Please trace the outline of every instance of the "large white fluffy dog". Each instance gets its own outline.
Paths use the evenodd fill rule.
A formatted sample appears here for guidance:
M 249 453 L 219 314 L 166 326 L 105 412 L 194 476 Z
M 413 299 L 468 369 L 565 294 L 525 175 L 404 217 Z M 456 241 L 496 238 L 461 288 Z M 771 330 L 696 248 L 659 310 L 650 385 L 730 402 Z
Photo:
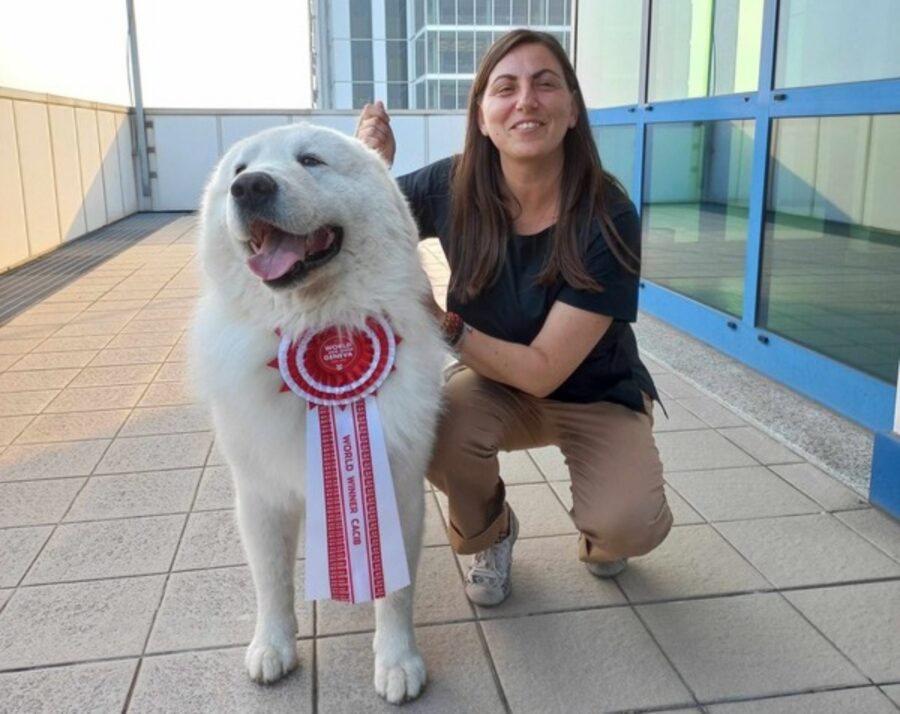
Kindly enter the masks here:
M 291 392 L 282 391 L 279 371 L 266 365 L 278 354 L 277 330 L 292 337 L 331 326 L 363 327 L 368 316 L 385 316 L 402 340 L 396 351 L 396 368 L 377 394 L 412 583 L 420 552 L 424 504 L 423 483 L 438 411 L 442 342 L 423 299 L 431 289 L 416 252 L 417 230 L 407 206 L 381 159 L 359 142 L 329 129 L 302 124 L 264 131 L 235 145 L 220 162 L 208 185 L 203 202 L 200 252 L 206 286 L 193 331 L 192 372 L 212 410 L 217 444 L 231 469 L 236 487 L 239 526 L 255 584 L 258 612 L 255 633 L 244 660 L 252 679 L 262 682 L 276 681 L 297 666 L 293 575 L 298 534 L 304 511 L 307 402 Z M 375 601 L 375 686 L 378 693 L 394 704 L 417 696 L 425 682 L 425 666 L 416 646 L 412 622 L 413 585 Z

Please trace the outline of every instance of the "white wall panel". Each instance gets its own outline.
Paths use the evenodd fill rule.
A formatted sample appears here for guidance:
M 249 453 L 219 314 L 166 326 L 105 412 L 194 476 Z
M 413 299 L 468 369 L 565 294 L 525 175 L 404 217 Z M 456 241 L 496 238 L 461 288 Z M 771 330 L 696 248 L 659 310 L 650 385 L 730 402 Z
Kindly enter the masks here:
M 74 107 L 51 105 L 47 108 L 49 112 L 55 179 L 55 184 L 59 213 L 59 223 L 62 241 L 67 241 L 84 234 L 87 230 L 84 216 L 82 183 Z
M 0 271 L 24 261 L 29 255 L 27 232 L 18 155 L 18 145 L 14 119 L 12 100 L 0 98 L 0 199 L 2 206 L 0 213 Z
M 30 250 L 32 254 L 40 254 L 58 245 L 60 238 L 49 127 L 49 123 L 46 105 L 28 101 L 14 101 L 14 107 L 21 165 L 21 172 L 29 237 Z
M 84 207 L 87 230 L 93 231 L 107 224 L 107 217 L 104 193 L 100 147 L 95 110 L 76 107 L 76 124 L 81 162 L 82 186 L 84 194 Z
M 436 115 L 426 117 L 428 144 L 426 148 L 426 162 L 430 163 L 442 158 L 458 153 L 463 149 L 466 127 L 466 117 L 463 113 L 456 115 Z
M 294 123 L 300 123 L 305 122 L 317 125 L 329 127 L 348 135 L 354 135 L 358 119 L 356 115 L 299 115 L 294 117 Z
M 420 116 L 394 116 L 391 120 L 391 125 L 394 132 L 397 145 L 397 149 L 392 170 L 393 176 L 400 176 L 423 167 L 427 162 L 427 151 L 425 125 L 425 120 Z
M 225 154 L 233 144 L 242 139 L 269 128 L 286 125 L 290 122 L 290 117 L 286 115 L 262 115 L 240 116 L 231 115 L 221 117 L 220 121 L 221 131 L 221 144 L 219 148 L 220 156 Z
M 118 156 L 125 215 L 129 215 L 139 210 L 138 191 L 136 179 L 137 160 L 133 149 L 131 116 L 124 114 L 116 114 Z
M 154 131 L 155 161 L 157 176 L 153 181 L 153 210 L 161 211 L 178 210 L 194 210 L 198 208 L 205 184 L 218 159 L 217 120 L 215 116 L 199 116 L 153 115 Z
M 122 191 L 122 184 L 119 163 L 117 139 L 117 128 L 114 114 L 106 111 L 98 111 L 97 116 L 107 212 L 108 223 L 121 219 L 125 215 Z

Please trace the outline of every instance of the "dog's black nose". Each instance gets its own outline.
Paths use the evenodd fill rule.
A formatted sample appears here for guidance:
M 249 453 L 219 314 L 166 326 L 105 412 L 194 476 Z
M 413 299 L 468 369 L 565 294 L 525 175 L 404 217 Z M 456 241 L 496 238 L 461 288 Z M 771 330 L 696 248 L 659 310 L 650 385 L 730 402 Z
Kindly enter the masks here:
M 241 173 L 232 183 L 230 189 L 231 194 L 241 208 L 254 209 L 262 207 L 274 197 L 277 191 L 277 184 L 271 176 L 263 172 Z

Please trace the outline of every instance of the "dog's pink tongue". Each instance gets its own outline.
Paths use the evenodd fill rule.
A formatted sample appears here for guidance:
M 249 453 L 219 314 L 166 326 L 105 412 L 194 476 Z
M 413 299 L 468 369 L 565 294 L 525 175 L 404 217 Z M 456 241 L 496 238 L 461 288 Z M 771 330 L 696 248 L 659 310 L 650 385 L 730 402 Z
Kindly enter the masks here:
M 263 280 L 271 281 L 281 277 L 291 270 L 294 265 L 306 257 L 306 238 L 277 231 L 273 231 L 267 235 L 259 251 L 248 259 L 248 265 L 252 272 Z

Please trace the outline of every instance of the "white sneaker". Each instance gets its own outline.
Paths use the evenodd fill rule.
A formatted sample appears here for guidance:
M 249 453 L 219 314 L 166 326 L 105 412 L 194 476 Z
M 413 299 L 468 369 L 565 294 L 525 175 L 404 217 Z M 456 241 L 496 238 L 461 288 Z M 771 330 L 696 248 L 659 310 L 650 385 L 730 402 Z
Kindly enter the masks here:
M 509 531 L 506 537 L 485 550 L 474 555 L 466 576 L 465 592 L 470 601 L 480 606 L 489 607 L 500 605 L 510 594 L 510 574 L 512 558 L 512 549 L 518 534 L 518 522 L 513 511 L 509 507 Z
M 625 570 L 627 563 L 627 558 L 622 558 L 617 560 L 606 562 L 588 562 L 585 564 L 589 572 L 596 577 L 601 578 L 611 578 L 616 576 Z

